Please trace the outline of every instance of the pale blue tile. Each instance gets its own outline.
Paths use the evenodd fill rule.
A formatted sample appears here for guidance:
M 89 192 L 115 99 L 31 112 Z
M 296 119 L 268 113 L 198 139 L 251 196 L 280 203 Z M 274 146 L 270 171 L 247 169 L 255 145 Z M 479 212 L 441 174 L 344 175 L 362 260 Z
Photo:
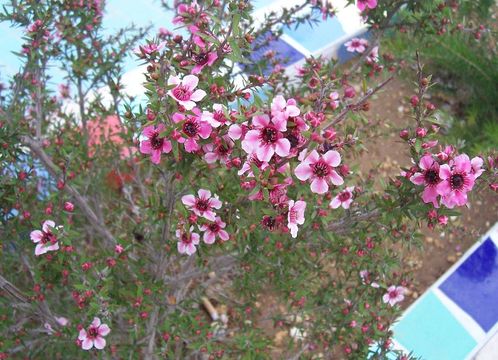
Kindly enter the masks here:
M 393 327 L 394 339 L 407 350 L 413 351 L 415 356 L 419 356 L 425 360 L 463 360 L 473 350 L 477 343 L 465 329 L 454 317 L 435 295 L 431 290 L 418 301 L 413 309 L 409 312 Z

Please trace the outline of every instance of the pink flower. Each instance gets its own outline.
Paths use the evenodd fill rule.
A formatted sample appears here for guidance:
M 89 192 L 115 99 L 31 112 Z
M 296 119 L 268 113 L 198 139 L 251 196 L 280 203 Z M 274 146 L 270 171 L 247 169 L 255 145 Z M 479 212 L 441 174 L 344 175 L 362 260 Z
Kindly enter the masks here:
M 419 167 L 422 171 L 416 173 L 409 178 L 411 182 L 416 185 L 424 185 L 425 188 L 422 194 L 422 200 L 426 203 L 432 203 L 436 208 L 439 207 L 437 200 L 438 195 L 437 187 L 441 180 L 439 174 L 440 168 L 439 163 L 434 160 L 431 155 L 424 155 L 421 159 L 419 163 Z
M 46 220 L 42 225 L 42 230 L 35 230 L 30 233 L 30 237 L 33 242 L 37 244 L 35 248 L 35 255 L 38 256 L 46 253 L 50 251 L 55 251 L 59 249 L 59 245 L 56 236 L 52 233 L 52 229 L 55 229 L 55 223 L 51 220 Z
M 180 113 L 175 113 L 173 116 L 173 120 L 176 124 L 183 121 L 182 128 L 182 132 L 184 136 L 179 137 L 177 140 L 179 143 L 183 143 L 186 151 L 191 153 L 200 150 L 200 146 L 197 141 L 201 139 L 198 138 L 206 139 L 210 136 L 212 129 L 209 123 L 202 120 L 200 110 L 197 108 L 192 109 L 192 110 L 196 116 L 186 116 Z
M 252 153 L 248 155 L 246 160 L 243 164 L 241 168 L 238 172 L 239 177 L 247 172 L 247 176 L 250 177 L 254 177 L 253 171 L 252 171 L 251 167 L 252 163 L 256 165 L 258 169 L 262 170 L 266 169 L 269 165 L 268 162 L 262 161 L 259 160 L 255 152 Z
M 210 221 L 215 221 L 216 214 L 214 213 L 213 209 L 220 209 L 222 205 L 221 201 L 219 200 L 217 196 L 211 198 L 211 191 L 203 189 L 198 189 L 198 199 L 193 195 L 186 195 L 182 197 L 182 202 L 188 209 L 192 211 L 197 215 L 205 218 Z
M 218 59 L 218 56 L 216 52 L 212 52 L 206 53 L 207 52 L 203 52 L 194 55 L 193 54 L 192 59 L 196 65 L 195 65 L 191 71 L 192 74 L 199 74 L 206 65 L 211 66 L 212 66 L 214 62 Z
M 198 84 L 198 78 L 194 75 L 189 75 L 185 76 L 181 81 L 179 77 L 171 75 L 168 80 L 168 85 L 176 85 L 173 89 L 168 90 L 168 95 L 175 99 L 179 104 L 185 107 L 185 109 L 190 110 L 196 106 L 196 102 L 201 101 L 206 95 L 206 91 L 199 89 L 195 90 Z
M 306 207 L 306 202 L 300 200 L 295 202 L 294 200 L 289 200 L 288 205 L 288 224 L 287 226 L 290 230 L 292 238 L 297 238 L 298 226 L 304 224 L 305 219 L 304 214 Z
M 203 149 L 205 152 L 204 158 L 208 164 L 216 163 L 214 162 L 218 161 L 226 163 L 230 160 L 229 157 L 232 151 L 234 144 L 228 135 L 224 135 L 221 140 L 217 139 L 214 144 L 208 144 L 203 147 Z
M 282 95 L 277 95 L 273 100 L 271 104 L 271 113 L 272 117 L 281 120 L 286 120 L 290 117 L 297 117 L 300 113 L 300 109 L 296 106 L 296 102 L 293 98 L 286 101 Z M 272 120 L 275 121 L 275 119 Z
M 163 153 L 167 153 L 171 152 L 172 148 L 171 142 L 163 137 L 160 137 L 161 132 L 163 132 L 165 128 L 164 124 L 160 124 L 156 127 L 152 125 L 144 128 L 142 134 L 144 136 L 148 138 L 140 142 L 140 152 L 143 154 L 150 154 L 152 163 L 156 164 L 160 164 L 161 154 Z
M 370 9 L 374 9 L 377 5 L 377 0 L 358 0 L 357 2 L 357 6 L 359 10 L 363 12 L 367 6 Z
M 140 46 L 139 47 L 139 48 L 135 50 L 135 53 L 139 55 L 150 55 L 161 50 L 165 45 L 167 41 L 162 42 L 158 44 L 152 43 L 146 45 Z
M 341 206 L 345 209 L 349 209 L 351 203 L 352 203 L 353 199 L 353 195 L 354 187 L 347 187 L 346 189 L 342 191 L 335 197 L 334 197 L 330 203 L 330 207 L 334 209 L 336 209 Z
M 484 171 L 484 169 L 482 169 L 483 161 L 483 159 L 479 157 L 475 157 L 471 160 L 472 172 L 474 174 L 474 178 L 477 179 Z
M 467 202 L 467 192 L 473 188 L 475 180 L 475 176 L 472 172 L 472 167 L 470 159 L 465 153 L 454 158 L 450 165 L 445 164 L 440 167 L 439 174 L 441 181 L 437 187 L 437 191 L 442 197 L 440 202 L 449 208 L 453 208 L 455 206 L 464 206 Z
M 340 97 L 338 92 L 334 91 L 335 92 L 331 92 L 329 96 L 330 100 L 330 104 L 333 110 L 337 109 L 339 105 L 340 99 L 339 101 L 339 97 Z
M 378 46 L 375 46 L 366 58 L 366 61 L 368 64 L 372 64 L 378 62 L 379 59 Z
M 203 111 L 202 116 L 202 120 L 207 121 L 212 127 L 216 128 L 223 124 L 228 120 L 225 114 L 226 109 L 223 105 L 219 104 L 213 104 L 213 108 L 214 112 L 212 113 L 208 111 Z
M 303 181 L 310 179 L 311 183 L 311 191 L 319 194 L 323 194 L 327 192 L 329 188 L 329 182 L 337 186 L 343 184 L 343 180 L 333 168 L 336 167 L 340 164 L 341 160 L 340 154 L 334 150 L 330 150 L 326 153 L 320 156 L 317 151 L 313 150 L 295 169 L 295 174 L 297 178 Z
M 223 229 L 226 227 L 226 223 L 223 222 L 220 217 L 216 217 L 215 222 L 208 224 L 204 224 L 199 227 L 199 231 L 204 231 L 203 240 L 206 244 L 213 244 L 217 235 L 221 240 L 226 241 L 229 239 L 229 234 Z
M 260 161 L 269 162 L 275 153 L 282 157 L 289 156 L 290 144 L 289 140 L 284 137 L 282 132 L 287 131 L 286 120 L 282 116 L 281 118 L 273 117 L 271 121 L 268 115 L 257 115 L 252 118 L 253 130 L 248 131 L 242 143 L 242 148 L 249 154 L 255 152 L 257 157 Z
M 354 52 L 363 53 L 368 45 L 368 41 L 364 39 L 358 38 L 353 38 L 353 39 L 349 41 L 344 44 L 349 52 Z
M 180 254 L 186 254 L 190 256 L 196 252 L 196 247 L 199 243 L 200 236 L 197 233 L 193 232 L 194 228 L 190 227 L 189 233 L 181 233 L 179 229 L 176 232 L 176 236 L 181 240 L 177 243 L 177 247 Z
M 79 333 L 78 340 L 82 341 L 81 346 L 83 350 L 89 350 L 93 347 L 100 350 L 104 348 L 106 344 L 104 337 L 110 333 L 110 328 L 105 324 L 101 324 L 101 320 L 98 318 L 96 316 L 90 325 L 87 330 L 81 329 Z
M 387 302 L 390 306 L 394 306 L 395 304 L 400 302 L 404 300 L 404 295 L 407 289 L 401 286 L 396 286 L 392 285 L 387 289 L 387 293 L 383 295 L 383 302 L 387 304 Z

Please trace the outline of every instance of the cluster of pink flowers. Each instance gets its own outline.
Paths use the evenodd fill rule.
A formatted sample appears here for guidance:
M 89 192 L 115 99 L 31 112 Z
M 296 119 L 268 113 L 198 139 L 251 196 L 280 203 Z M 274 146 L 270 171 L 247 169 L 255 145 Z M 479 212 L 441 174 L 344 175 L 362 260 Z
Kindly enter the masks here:
M 472 190 L 476 179 L 481 175 L 484 170 L 482 169 L 483 161 L 481 157 L 475 157 L 471 160 L 465 153 L 454 157 L 454 151 L 452 147 L 447 147 L 444 151 L 434 156 L 431 154 L 425 154 L 420 160 L 416 169 L 404 176 L 409 176 L 410 181 L 417 185 L 423 185 L 422 199 L 424 203 L 432 203 L 434 207 L 438 208 L 440 204 L 450 208 L 457 206 L 464 206 L 467 202 L 467 193 Z
M 223 241 L 229 240 L 229 234 L 225 231 L 226 224 L 220 217 L 216 215 L 215 210 L 221 209 L 222 203 L 215 194 L 213 197 L 209 190 L 199 189 L 197 198 L 193 195 L 186 195 L 182 197 L 182 202 L 196 217 L 200 217 L 209 221 L 198 226 L 199 230 L 204 232 L 203 241 L 207 244 L 213 244 L 218 236 Z M 191 226 L 188 231 L 177 230 L 176 235 L 179 240 L 177 245 L 179 253 L 184 254 L 191 255 L 196 252 L 196 246 L 199 245 L 200 235 L 194 232 L 195 228 Z

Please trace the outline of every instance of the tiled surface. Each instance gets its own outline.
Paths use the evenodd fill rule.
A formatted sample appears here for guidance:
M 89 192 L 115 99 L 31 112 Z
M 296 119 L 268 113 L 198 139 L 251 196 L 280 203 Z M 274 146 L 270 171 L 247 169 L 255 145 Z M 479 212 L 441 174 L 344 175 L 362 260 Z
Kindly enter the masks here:
M 395 348 L 408 352 L 413 351 L 413 356 L 418 356 L 425 360 L 464 360 L 468 359 L 483 360 L 498 360 L 498 223 L 477 243 L 422 296 L 406 310 L 398 322 L 393 327 Z
M 473 254 L 466 259 L 464 263 L 441 284 L 440 289 L 466 312 L 474 318 L 477 322 L 485 331 L 489 331 L 498 321 L 498 250 L 496 246 L 489 237 Z
M 467 354 L 477 345 L 476 341 L 468 334 L 466 330 L 453 316 L 440 300 L 432 292 L 428 292 L 418 304 L 416 308 L 405 316 L 402 321 L 395 325 L 393 329 L 396 341 L 406 349 L 416 349 L 416 355 L 428 360 L 453 360 L 464 359 Z
M 288 27 L 284 28 L 284 33 L 305 47 L 309 52 L 315 52 L 331 44 L 335 40 L 342 38 L 345 34 L 345 33 L 337 17 L 319 22 L 310 24 L 308 23 L 301 25 L 296 29 L 295 27 Z

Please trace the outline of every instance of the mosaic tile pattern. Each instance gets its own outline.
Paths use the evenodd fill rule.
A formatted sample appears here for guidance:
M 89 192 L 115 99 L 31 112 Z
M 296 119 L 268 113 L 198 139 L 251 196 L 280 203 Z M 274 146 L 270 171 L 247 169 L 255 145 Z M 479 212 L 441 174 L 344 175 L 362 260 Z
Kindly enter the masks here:
M 474 359 L 474 355 L 486 344 L 492 343 L 491 339 L 498 335 L 498 223 L 477 243 L 421 297 L 407 309 L 399 321 L 393 327 L 395 348 L 406 352 L 413 351 L 414 355 L 426 360 L 459 360 Z M 498 359 L 498 354 L 485 354 L 481 352 L 478 359 Z
M 475 320 L 485 331 L 489 331 L 498 321 L 498 250 L 496 246 L 490 238 L 489 238 L 471 255 L 440 285 L 440 289 L 452 300 L 456 303 Z
M 476 341 L 470 336 L 466 330 L 454 317 L 441 301 L 435 296 L 433 292 L 428 292 L 412 311 L 407 314 L 393 329 L 396 341 L 406 349 L 416 349 L 416 355 L 428 360 L 455 360 L 459 359 L 463 360 L 468 353 L 477 345 Z

